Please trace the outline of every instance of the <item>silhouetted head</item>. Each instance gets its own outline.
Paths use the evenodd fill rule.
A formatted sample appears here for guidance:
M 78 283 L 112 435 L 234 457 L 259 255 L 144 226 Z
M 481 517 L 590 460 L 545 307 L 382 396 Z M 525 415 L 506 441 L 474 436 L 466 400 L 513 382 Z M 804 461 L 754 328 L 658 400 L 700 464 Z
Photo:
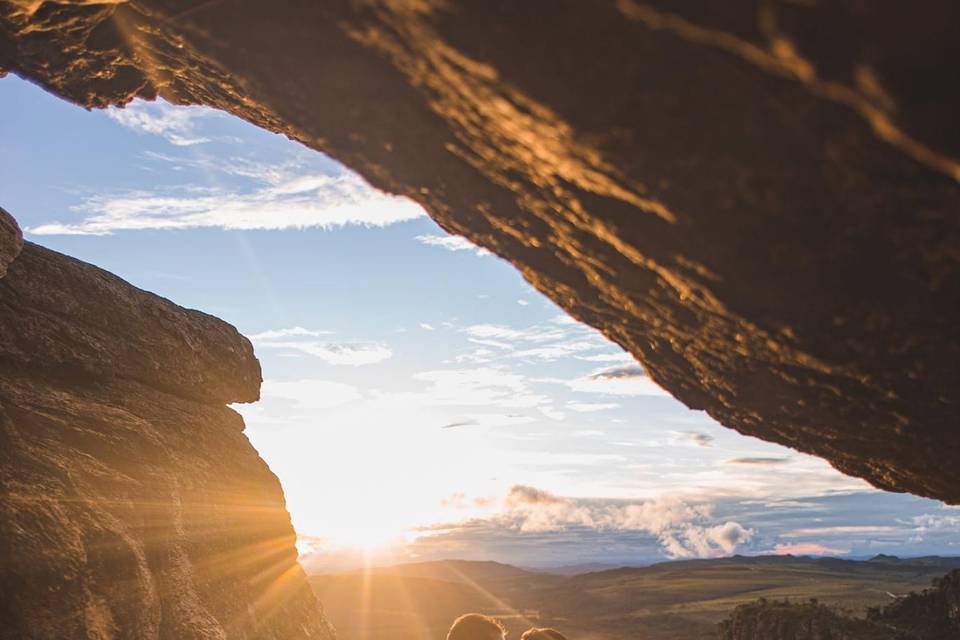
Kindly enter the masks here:
M 554 629 L 548 628 L 531 628 L 522 635 L 521 640 L 567 640 L 567 638 L 562 634 Z
M 455 620 L 448 633 L 447 640 L 505 640 L 505 629 L 500 622 L 493 618 L 479 614 L 471 613 L 462 616 Z

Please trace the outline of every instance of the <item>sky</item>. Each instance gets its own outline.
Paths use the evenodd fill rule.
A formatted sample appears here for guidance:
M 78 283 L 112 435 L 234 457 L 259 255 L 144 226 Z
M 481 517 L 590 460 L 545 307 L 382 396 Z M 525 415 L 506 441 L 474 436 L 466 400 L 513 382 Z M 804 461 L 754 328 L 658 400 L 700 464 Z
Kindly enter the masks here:
M 781 553 L 845 556 L 959 554 L 960 510 L 932 500 L 878 491 L 812 457 L 724 429 L 703 412 L 690 411 L 654 384 L 629 354 L 569 316 L 526 283 L 509 263 L 441 230 L 415 202 L 379 192 L 325 155 L 211 109 L 136 102 L 124 109 L 85 112 L 11 75 L 0 81 L 0 205 L 17 218 L 28 240 L 98 265 L 149 291 L 223 318 L 252 340 L 264 372 L 261 402 L 232 407 L 245 417 L 248 437 L 282 482 L 305 567 L 317 571 L 347 570 L 360 564 L 448 558 L 489 559 L 532 567 L 588 563 L 643 564 L 671 559 Z

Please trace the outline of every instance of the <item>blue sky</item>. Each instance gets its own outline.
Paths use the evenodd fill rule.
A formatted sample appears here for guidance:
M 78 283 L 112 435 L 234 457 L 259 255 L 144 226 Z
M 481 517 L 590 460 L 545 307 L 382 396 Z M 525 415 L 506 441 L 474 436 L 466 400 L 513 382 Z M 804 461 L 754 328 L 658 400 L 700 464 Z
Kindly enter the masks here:
M 721 428 L 703 413 L 690 411 L 657 388 L 627 354 L 588 327 L 578 324 L 526 284 L 509 264 L 439 229 L 414 203 L 377 192 L 329 158 L 231 117 L 202 108 L 138 103 L 124 110 L 85 112 L 13 77 L 0 81 L 0 204 L 18 219 L 29 240 L 96 264 L 175 302 L 221 316 L 253 340 L 265 374 L 261 403 L 234 407 L 244 415 L 251 440 L 282 480 L 306 562 L 319 568 L 346 567 L 363 557 L 388 560 L 460 557 L 497 559 L 529 565 L 602 561 L 623 563 L 738 553 L 808 552 L 841 555 L 957 553 L 960 549 L 960 511 L 929 500 L 877 491 L 816 459 Z

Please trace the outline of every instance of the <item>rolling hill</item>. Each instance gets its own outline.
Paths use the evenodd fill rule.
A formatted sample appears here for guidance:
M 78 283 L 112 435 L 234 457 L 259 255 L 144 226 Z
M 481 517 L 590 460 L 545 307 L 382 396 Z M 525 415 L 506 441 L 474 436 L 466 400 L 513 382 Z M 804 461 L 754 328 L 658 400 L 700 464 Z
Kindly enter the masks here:
M 901 559 L 884 555 L 865 561 L 785 556 L 737 557 L 731 558 L 669 562 L 641 568 L 629 567 L 569 576 L 523 569 L 493 562 L 447 561 L 406 564 L 348 573 L 310 576 L 310 581 L 342 640 L 370 640 L 389 637 L 393 640 L 442 640 L 452 620 L 463 613 L 477 611 L 501 617 L 513 639 L 530 626 L 555 626 L 575 640 L 683 640 L 717 637 L 717 624 L 739 605 L 761 598 L 802 602 L 812 598 L 862 615 L 868 607 L 890 603 L 894 596 L 928 587 L 932 579 L 960 566 L 960 558 L 927 558 Z

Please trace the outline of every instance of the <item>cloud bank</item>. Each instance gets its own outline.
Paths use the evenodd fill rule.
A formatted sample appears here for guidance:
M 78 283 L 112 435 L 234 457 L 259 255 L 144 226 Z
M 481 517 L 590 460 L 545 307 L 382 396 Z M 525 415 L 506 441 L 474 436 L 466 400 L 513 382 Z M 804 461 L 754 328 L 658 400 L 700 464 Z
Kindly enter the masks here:
M 715 524 L 711 522 L 713 509 L 711 504 L 692 502 L 676 497 L 664 497 L 643 501 L 627 503 L 613 500 L 565 498 L 531 486 L 515 485 L 509 491 L 505 499 L 503 512 L 494 518 L 498 525 L 528 533 L 561 531 L 574 526 L 601 531 L 641 532 L 657 538 L 666 556 L 673 558 L 716 557 L 730 555 L 753 539 L 755 531 L 731 520 Z

